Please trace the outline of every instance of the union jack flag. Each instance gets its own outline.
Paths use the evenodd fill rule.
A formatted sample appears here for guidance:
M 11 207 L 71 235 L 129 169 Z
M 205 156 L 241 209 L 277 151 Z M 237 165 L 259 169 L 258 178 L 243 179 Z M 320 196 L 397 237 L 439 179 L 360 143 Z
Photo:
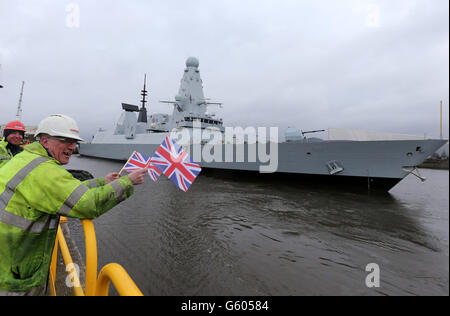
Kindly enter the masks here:
M 187 192 L 190 186 L 201 171 L 200 165 L 196 164 L 187 153 L 170 138 L 166 137 L 162 144 L 157 150 L 151 160 L 151 163 L 155 166 L 184 192 Z
M 155 182 L 157 182 L 162 172 L 155 166 L 152 163 L 150 157 L 144 155 L 135 151 L 130 158 L 123 169 L 125 171 L 131 172 L 134 171 L 144 168 L 148 168 L 148 174 L 151 179 Z

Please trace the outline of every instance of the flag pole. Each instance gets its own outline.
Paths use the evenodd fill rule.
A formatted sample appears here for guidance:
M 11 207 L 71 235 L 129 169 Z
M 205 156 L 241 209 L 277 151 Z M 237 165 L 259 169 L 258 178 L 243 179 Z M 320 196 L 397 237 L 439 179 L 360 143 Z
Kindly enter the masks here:
M 135 150 L 130 156 L 126 163 L 125 163 L 119 173 L 119 175 L 121 175 L 124 169 L 130 160 L 136 152 Z

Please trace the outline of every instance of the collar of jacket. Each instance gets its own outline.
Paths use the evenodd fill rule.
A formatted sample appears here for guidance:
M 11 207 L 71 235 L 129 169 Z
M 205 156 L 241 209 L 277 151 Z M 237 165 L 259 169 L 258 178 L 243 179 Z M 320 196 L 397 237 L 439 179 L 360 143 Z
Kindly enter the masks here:
M 38 142 L 34 142 L 34 143 L 27 145 L 24 148 L 25 151 L 42 156 L 50 159 L 54 161 L 59 164 L 62 164 L 51 156 L 45 148 Z
M 4 137 L 0 139 L 0 145 L 3 149 L 4 150 L 6 151 L 9 156 L 10 154 L 12 158 L 12 154 L 9 148 L 7 147 L 9 143 L 8 143 Z

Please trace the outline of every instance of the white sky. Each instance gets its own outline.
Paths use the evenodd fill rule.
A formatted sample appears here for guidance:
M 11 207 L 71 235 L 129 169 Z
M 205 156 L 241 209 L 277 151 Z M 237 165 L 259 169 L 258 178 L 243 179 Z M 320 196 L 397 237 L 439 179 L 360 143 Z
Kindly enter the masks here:
M 22 79 L 25 83 L 22 120 L 27 125 L 37 125 L 47 114 L 62 113 L 71 116 L 77 121 L 83 137 L 89 141 L 99 127 L 112 128 L 120 115 L 122 102 L 138 104 L 144 76 L 147 72 L 150 93 L 149 112 L 171 112 L 172 106 L 160 104 L 158 100 L 173 100 L 178 91 L 186 60 L 190 56 L 198 57 L 206 96 L 224 104 L 224 109 L 213 109 L 228 125 L 297 127 L 305 131 L 336 127 L 439 137 L 439 101 L 444 100 L 444 136 L 448 138 L 449 80 L 449 0 L 194 0 L 190 1 L 106 0 L 0 0 L 0 85 L 0 124 L 15 119 Z

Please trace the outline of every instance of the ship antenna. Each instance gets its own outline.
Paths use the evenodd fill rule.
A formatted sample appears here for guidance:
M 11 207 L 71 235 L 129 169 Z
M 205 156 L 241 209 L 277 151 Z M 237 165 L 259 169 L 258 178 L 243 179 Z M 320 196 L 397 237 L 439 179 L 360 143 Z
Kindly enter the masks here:
M 144 87 L 141 94 L 142 96 L 143 97 L 141 103 L 142 101 L 142 107 L 145 108 L 145 105 L 147 101 L 146 100 L 147 93 L 146 86 L 146 73 L 144 76 Z
M 146 73 L 144 76 L 144 87 L 142 91 L 141 90 L 142 99 L 141 101 L 142 105 L 141 110 L 140 108 L 139 113 L 138 122 L 147 123 L 147 112 L 145 107 L 147 94 L 146 85 Z

